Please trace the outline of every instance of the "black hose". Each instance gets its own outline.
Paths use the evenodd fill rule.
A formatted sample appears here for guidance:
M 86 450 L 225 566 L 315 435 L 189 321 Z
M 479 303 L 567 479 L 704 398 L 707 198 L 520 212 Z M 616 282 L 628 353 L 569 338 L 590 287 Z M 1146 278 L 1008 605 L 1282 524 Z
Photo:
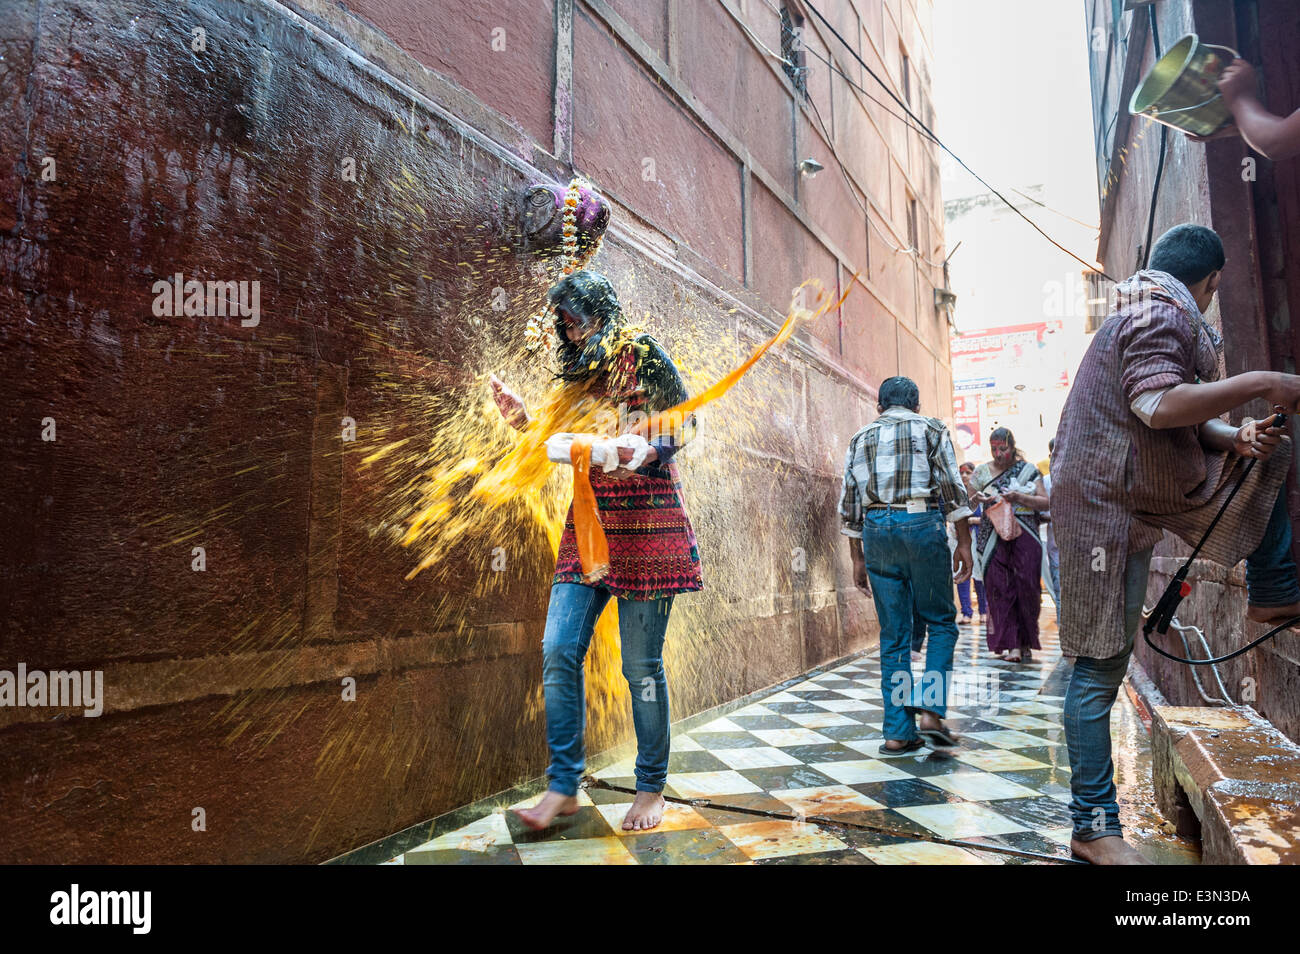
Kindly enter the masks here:
M 1152 630 L 1158 630 L 1162 635 L 1166 634 L 1178 607 L 1190 588 L 1184 589 L 1186 576 L 1190 567 L 1259 459 L 1253 457 L 1247 464 L 1213 519 L 1194 548 L 1169 583 L 1156 606 L 1149 615 L 1143 627 L 1144 640 L 1151 649 L 1161 656 L 1188 665 L 1211 665 L 1232 659 L 1260 645 L 1296 623 L 1300 623 L 1300 616 L 1290 619 L 1243 647 L 1223 656 L 1204 659 L 1195 659 L 1180 657 L 1169 653 L 1156 646 L 1151 637 Z M 1286 422 L 1286 414 L 1276 413 L 1264 427 L 1280 427 Z
M 1144 631 L 1144 638 L 1148 646 L 1159 655 L 1173 661 L 1189 665 L 1212 665 L 1232 659 L 1255 648 L 1284 630 L 1300 622 L 1300 615 L 1281 624 L 1262 636 L 1235 651 L 1222 656 L 1203 659 L 1195 659 L 1180 657 L 1169 653 L 1156 646 L 1152 640 L 1149 629 Z

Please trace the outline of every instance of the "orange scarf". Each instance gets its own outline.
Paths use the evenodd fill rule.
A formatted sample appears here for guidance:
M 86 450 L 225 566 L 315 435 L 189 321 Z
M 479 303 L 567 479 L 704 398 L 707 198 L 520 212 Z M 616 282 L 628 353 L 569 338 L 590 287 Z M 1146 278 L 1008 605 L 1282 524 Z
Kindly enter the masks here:
M 592 435 L 576 435 L 570 447 L 570 457 L 574 472 L 574 497 L 573 504 L 574 528 L 583 574 L 583 583 L 595 584 L 609 572 L 609 553 L 607 540 L 602 527 L 590 478 Z

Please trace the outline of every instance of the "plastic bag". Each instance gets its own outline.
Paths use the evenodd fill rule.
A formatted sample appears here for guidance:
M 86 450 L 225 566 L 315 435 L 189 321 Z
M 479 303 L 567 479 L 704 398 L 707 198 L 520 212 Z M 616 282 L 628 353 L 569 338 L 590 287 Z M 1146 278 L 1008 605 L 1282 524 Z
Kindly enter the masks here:
M 996 503 L 986 506 L 983 512 L 1001 539 L 1010 541 L 1019 536 L 1023 528 L 1015 516 L 1013 505 L 1000 496 Z

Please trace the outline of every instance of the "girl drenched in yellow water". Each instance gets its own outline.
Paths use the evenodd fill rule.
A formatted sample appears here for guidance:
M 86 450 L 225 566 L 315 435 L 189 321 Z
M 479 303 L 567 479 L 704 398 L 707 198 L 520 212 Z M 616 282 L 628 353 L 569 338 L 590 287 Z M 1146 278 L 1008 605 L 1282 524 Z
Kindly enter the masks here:
M 694 532 L 683 507 L 680 482 L 673 458 L 694 428 L 693 416 L 669 429 L 637 427 L 638 423 L 686 401 L 686 390 L 672 360 L 651 336 L 628 331 L 613 285 L 600 273 L 576 270 L 550 289 L 549 297 L 555 316 L 557 372 L 568 403 L 601 407 L 617 425 L 618 442 L 605 435 L 575 435 L 563 456 L 574 464 L 575 502 L 568 514 L 560 542 L 543 641 L 543 678 L 550 764 L 548 791 L 536 805 L 516 813 L 533 830 L 548 827 L 556 816 L 576 813 L 578 783 L 584 770 L 585 695 L 583 665 L 597 619 L 610 599 L 617 599 L 623 674 L 629 683 L 638 753 L 635 768 L 637 794 L 622 824 L 625 830 L 652 829 L 662 821 L 669 754 L 670 711 L 662 648 L 674 596 L 703 588 Z M 521 398 L 493 377 L 494 398 L 505 420 L 522 431 L 532 420 Z

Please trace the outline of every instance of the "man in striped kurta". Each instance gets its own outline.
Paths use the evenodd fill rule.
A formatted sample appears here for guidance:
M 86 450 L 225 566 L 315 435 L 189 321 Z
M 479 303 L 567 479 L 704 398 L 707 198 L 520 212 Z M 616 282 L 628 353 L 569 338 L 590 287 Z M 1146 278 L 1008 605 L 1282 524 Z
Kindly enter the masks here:
M 956 737 L 943 725 L 957 631 L 952 584 L 969 578 L 972 566 L 968 500 L 947 429 L 939 420 L 919 415 L 919 390 L 914 382 L 902 376 L 883 381 L 878 396 L 879 417 L 850 438 L 840 501 L 842 532 L 848 536 L 856 586 L 873 596 L 880 627 L 884 742 L 879 751 L 881 757 L 896 757 L 927 745 L 943 747 L 956 745 Z M 929 629 L 924 674 L 917 680 L 911 670 L 910 649 L 915 619 Z M 954 523 L 959 542 L 950 556 L 944 519 Z
M 1166 530 L 1195 545 L 1252 457 L 1258 461 L 1200 555 L 1230 567 L 1246 557 L 1250 618 L 1263 621 L 1300 615 L 1300 586 L 1290 554 L 1291 532 L 1281 490 L 1291 458 L 1290 441 L 1278 428 L 1234 428 L 1218 417 L 1257 398 L 1290 413 L 1300 405 L 1300 376 L 1254 371 L 1219 380 L 1220 336 L 1202 317 L 1218 286 L 1225 253 L 1216 233 L 1199 225 L 1180 225 L 1163 235 L 1151 251 L 1150 267 L 1116 287 L 1116 308 L 1097 332 L 1084 357 L 1063 411 L 1052 458 L 1052 511 L 1060 557 L 1061 592 L 1060 637 L 1062 652 L 1076 658 L 1065 704 L 1065 729 L 1071 764 L 1073 852 L 1094 863 L 1143 863 L 1141 856 L 1123 841 L 1117 806 L 1109 730 L 1110 711 L 1127 668 L 1141 614 L 1152 548 Z

